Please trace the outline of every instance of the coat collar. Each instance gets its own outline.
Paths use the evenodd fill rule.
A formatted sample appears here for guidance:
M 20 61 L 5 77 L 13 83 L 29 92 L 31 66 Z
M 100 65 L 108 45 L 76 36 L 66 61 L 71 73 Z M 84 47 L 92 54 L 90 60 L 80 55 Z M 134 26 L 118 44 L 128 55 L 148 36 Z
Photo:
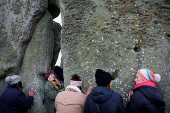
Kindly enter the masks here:
M 68 85 L 65 90 L 69 89 L 67 88 L 74 89 L 76 91 L 81 93 L 81 90 L 76 86 L 72 85 Z
M 56 87 L 53 85 L 52 85 L 48 80 L 47 82 L 48 86 L 52 89 Z

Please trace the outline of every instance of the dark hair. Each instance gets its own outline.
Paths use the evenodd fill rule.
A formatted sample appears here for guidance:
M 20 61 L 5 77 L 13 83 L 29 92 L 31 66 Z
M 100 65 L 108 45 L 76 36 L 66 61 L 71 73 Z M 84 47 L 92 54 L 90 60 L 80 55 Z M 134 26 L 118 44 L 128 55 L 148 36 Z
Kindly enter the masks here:
M 59 66 L 55 66 L 54 69 L 55 74 L 56 74 L 58 79 L 62 81 L 64 81 L 63 73 L 63 69 Z
M 72 80 L 77 81 L 81 81 L 80 77 L 76 74 L 72 75 L 71 81 Z
M 59 80 L 64 81 L 63 75 L 59 75 L 58 79 L 59 77 Z
M 21 90 L 23 88 L 22 83 L 20 80 L 18 83 L 11 85 L 9 83 L 8 87 L 17 88 Z

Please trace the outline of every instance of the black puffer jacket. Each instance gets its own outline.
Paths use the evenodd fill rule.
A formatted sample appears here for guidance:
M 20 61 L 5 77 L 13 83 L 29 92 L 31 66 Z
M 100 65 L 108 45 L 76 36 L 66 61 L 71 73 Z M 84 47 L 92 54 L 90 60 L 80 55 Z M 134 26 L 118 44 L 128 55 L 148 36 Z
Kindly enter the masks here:
M 164 113 L 165 109 L 165 105 L 164 98 L 161 92 L 157 89 L 153 87 L 149 86 L 141 86 L 133 90 L 134 93 L 133 94 L 130 101 L 127 105 L 125 109 L 127 113 Z
M 122 97 L 121 95 L 117 93 L 112 91 L 110 88 L 101 86 L 97 86 L 97 88 L 96 86 L 88 96 L 86 99 L 84 113 L 99 113 L 97 108 L 96 104 L 98 104 L 100 109 L 101 113 L 125 113 L 125 111 L 123 103 Z

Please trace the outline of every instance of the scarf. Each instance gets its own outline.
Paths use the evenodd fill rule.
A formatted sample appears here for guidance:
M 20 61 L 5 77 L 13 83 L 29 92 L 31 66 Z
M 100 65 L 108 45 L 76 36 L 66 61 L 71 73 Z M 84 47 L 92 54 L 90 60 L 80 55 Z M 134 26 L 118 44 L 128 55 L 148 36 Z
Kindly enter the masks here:
M 68 88 L 73 89 L 76 91 L 81 93 L 81 90 L 76 86 L 72 85 L 68 85 L 65 90 L 65 92 Z
M 150 81 L 146 82 L 142 82 L 135 85 L 133 89 L 135 89 L 141 86 L 147 85 L 148 86 L 156 87 L 155 83 Z

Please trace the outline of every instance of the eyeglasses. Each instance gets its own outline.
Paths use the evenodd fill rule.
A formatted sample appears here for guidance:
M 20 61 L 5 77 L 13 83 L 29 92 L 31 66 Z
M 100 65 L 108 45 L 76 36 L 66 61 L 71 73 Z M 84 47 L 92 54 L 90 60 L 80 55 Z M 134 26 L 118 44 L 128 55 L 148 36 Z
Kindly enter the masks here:
M 51 78 L 55 77 L 54 74 L 51 74 Z

